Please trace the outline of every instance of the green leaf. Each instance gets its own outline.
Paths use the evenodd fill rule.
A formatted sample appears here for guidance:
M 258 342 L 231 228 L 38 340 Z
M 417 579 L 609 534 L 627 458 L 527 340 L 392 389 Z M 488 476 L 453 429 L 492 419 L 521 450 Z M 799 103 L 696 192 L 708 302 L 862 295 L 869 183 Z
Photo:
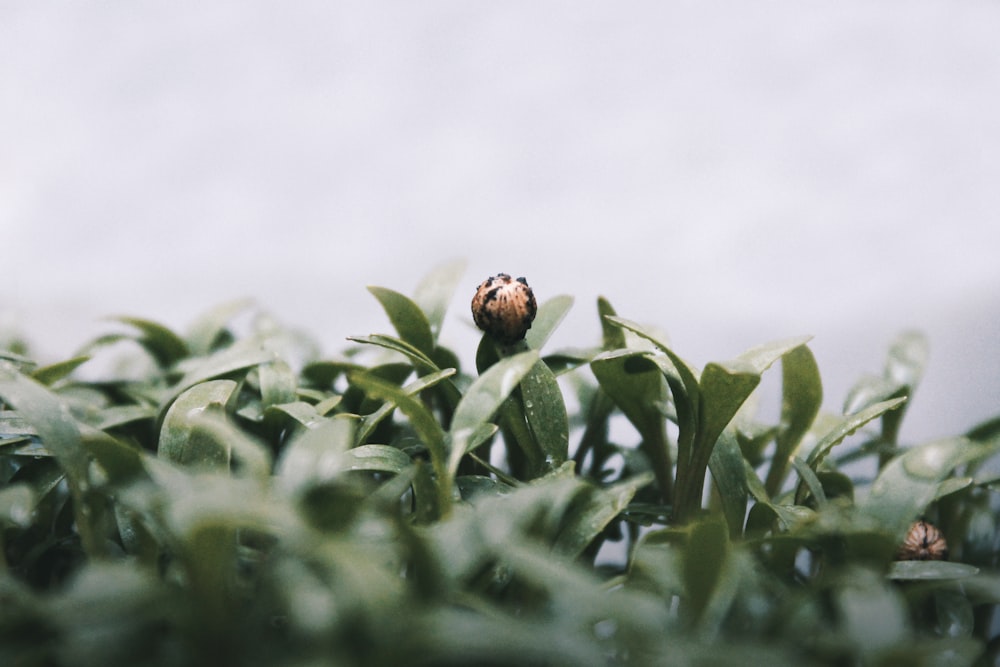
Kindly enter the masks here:
M 293 370 L 286 362 L 280 359 L 275 359 L 269 362 L 260 364 L 258 370 L 262 405 L 266 408 L 272 405 L 288 403 L 296 400 L 297 379 Z
M 605 488 L 588 487 L 583 490 L 582 500 L 578 500 L 571 506 L 563 520 L 563 525 L 556 539 L 555 550 L 560 553 L 575 558 L 626 508 L 639 489 L 653 481 L 653 475 L 640 475 Z
M 528 347 L 535 350 L 540 350 L 554 331 L 563 320 L 575 301 L 570 295 L 560 295 L 547 300 L 539 305 L 536 316 L 525 336 Z
M 264 412 L 264 418 L 267 420 L 274 420 L 281 416 L 290 418 L 296 423 L 306 428 L 314 428 L 327 421 L 327 418 L 320 414 L 314 405 L 301 401 L 294 401 L 289 403 L 270 405 Z
M 934 581 L 964 579 L 978 574 L 979 569 L 968 564 L 943 561 L 895 561 L 890 565 L 887 578 L 900 581 Z
M 107 544 L 102 533 L 106 510 L 103 499 L 91 498 L 88 475 L 90 462 L 84 451 L 78 426 L 61 400 L 39 383 L 21 374 L 11 362 L 0 359 L 0 398 L 15 408 L 19 416 L 34 428 L 45 447 L 55 456 L 64 472 L 74 501 L 73 509 L 84 550 L 95 558 L 107 552 Z
M 965 438 L 953 438 L 929 443 L 907 450 L 887 463 L 874 481 L 867 497 L 859 505 L 860 510 L 878 520 L 887 532 L 901 539 L 910 524 L 922 514 L 928 504 L 934 500 L 941 483 L 958 466 L 983 455 L 984 450 Z
M 363 444 L 381 421 L 387 417 L 396 407 L 395 402 L 386 399 L 383 404 L 372 413 L 364 417 L 357 434 L 357 444 Z M 413 396 L 427 389 L 456 374 L 456 370 L 450 368 L 423 376 L 403 387 L 403 391 L 407 394 Z
M 229 444 L 204 428 L 200 418 L 207 412 L 223 415 L 237 387 L 236 382 L 229 380 L 212 380 L 195 385 L 178 396 L 166 413 L 161 428 L 157 454 L 160 458 L 184 466 L 199 468 L 219 468 L 228 469 L 231 453 Z
M 447 503 L 450 498 L 450 487 L 452 475 L 448 473 L 445 433 L 434 415 L 418 398 L 407 393 L 404 389 L 368 374 L 350 374 L 351 383 L 360 387 L 371 397 L 392 402 L 406 415 L 417 434 L 429 451 L 432 465 L 438 478 L 443 506 L 447 508 Z
M 161 367 L 168 368 L 189 354 L 188 346 L 185 341 L 168 328 L 158 323 L 143 319 L 130 317 L 118 317 L 113 319 L 138 329 L 142 335 L 138 341 L 154 358 Z
M 419 306 L 408 297 L 391 289 L 373 286 L 367 288 L 379 301 L 401 339 L 419 350 L 426 355 L 432 355 L 435 344 L 435 338 L 427 318 Z
M 660 406 L 664 404 L 667 398 L 665 381 L 661 366 L 652 359 L 650 352 L 624 349 L 604 352 L 591 361 L 590 367 L 602 389 L 633 425 L 642 437 L 642 447 L 649 458 L 661 492 L 665 499 L 669 499 L 672 482 L 672 473 L 665 419 Z
M 327 477 L 331 467 L 335 470 L 341 456 L 353 446 L 355 435 L 355 425 L 352 420 L 336 418 L 324 420 L 311 429 L 302 431 L 289 441 L 282 452 L 276 465 L 276 474 L 280 488 L 288 492 L 299 492 L 318 481 Z
M 838 418 L 816 444 L 807 459 L 807 463 L 815 470 L 833 448 L 847 437 L 869 422 L 879 417 L 887 411 L 897 408 L 905 402 L 905 398 L 901 397 L 874 404 L 856 413 L 845 415 Z
M 242 299 L 218 306 L 203 315 L 192 325 L 186 338 L 186 344 L 192 355 L 200 356 L 209 354 L 224 336 L 228 325 L 239 314 L 253 307 L 254 303 L 251 299 Z
M 770 495 L 774 495 L 780 490 L 792 457 L 796 454 L 803 438 L 816 418 L 822 403 L 822 385 L 818 367 L 813 354 L 805 344 L 791 350 L 782 357 L 782 392 L 781 425 L 776 438 L 776 445 L 764 486 Z
M 600 322 L 602 329 L 602 349 L 607 351 L 624 348 L 626 347 L 626 339 L 623 328 L 612 322 L 610 318 L 615 317 L 617 314 L 608 300 L 604 297 L 598 297 L 597 304 L 597 308 Z
M 692 525 L 682 555 L 682 571 L 685 591 L 683 614 L 690 626 L 706 631 L 708 622 L 717 619 L 728 605 L 732 595 L 733 584 L 730 569 L 730 547 L 727 524 L 715 519 L 708 519 Z
M 420 308 L 425 315 L 430 327 L 434 341 L 438 339 L 448 307 L 453 297 L 456 288 L 466 269 L 466 262 L 462 259 L 437 266 L 426 275 L 417 286 L 412 299 Z
M 457 466 L 462 455 L 468 449 L 465 444 L 478 429 L 490 421 L 507 398 L 539 359 L 538 351 L 525 351 L 500 360 L 474 381 L 467 390 L 457 406 L 452 419 L 450 433 L 452 445 L 452 452 L 448 465 L 449 470 L 457 470 Z
M 455 412 L 452 422 L 452 432 L 471 431 L 491 420 L 499 407 L 539 359 L 538 351 L 526 351 L 500 360 L 474 381 L 466 391 Z
M 75 357 L 58 363 L 42 367 L 35 370 L 31 373 L 31 377 L 49 387 L 57 381 L 66 377 L 83 364 L 90 360 L 91 356 L 85 355 Z
M 154 406 L 134 405 L 116 405 L 101 409 L 95 419 L 90 421 L 91 425 L 101 430 L 105 431 L 139 421 L 154 420 L 158 414 Z
M 364 344 L 374 345 L 400 353 L 410 359 L 418 373 L 424 374 L 441 370 L 426 354 L 408 342 L 389 336 L 378 334 L 366 336 L 349 336 L 348 340 Z
M 336 465 L 337 472 L 346 471 L 365 471 L 399 473 L 409 467 L 412 462 L 409 456 L 397 448 L 384 445 L 365 445 L 344 451 L 338 458 Z
M 15 408 L 19 418 L 32 427 L 48 450 L 54 454 L 70 479 L 85 487 L 89 462 L 81 447 L 79 428 L 60 399 L 36 381 L 21 374 L 10 362 L 0 360 L 0 398 Z
M 729 529 L 730 538 L 737 539 L 742 536 L 748 500 L 747 466 L 734 433 L 727 429 L 719 438 L 709 461 L 709 466 Z
M 540 360 L 534 363 L 522 379 L 520 385 L 525 415 L 529 426 L 542 452 L 546 466 L 550 468 L 556 468 L 566 461 L 568 455 L 569 437 L 569 426 L 567 412 L 562 393 L 554 374 L 544 362 Z
M 186 390 L 202 382 L 248 369 L 275 359 L 275 354 L 258 340 L 247 339 L 236 342 L 232 345 L 206 357 L 186 360 L 184 366 L 185 374 L 173 389 L 164 403 L 163 408 L 168 408 L 173 400 Z
M 668 357 L 669 363 L 658 360 L 658 364 L 663 372 L 670 388 L 677 414 L 678 434 L 678 465 L 690 466 L 696 433 L 699 429 L 701 403 L 699 382 L 695 371 L 669 347 L 655 335 L 632 321 L 614 316 L 605 316 L 605 321 L 632 332 L 651 343 Z M 680 471 L 678 471 L 678 481 L 680 484 Z

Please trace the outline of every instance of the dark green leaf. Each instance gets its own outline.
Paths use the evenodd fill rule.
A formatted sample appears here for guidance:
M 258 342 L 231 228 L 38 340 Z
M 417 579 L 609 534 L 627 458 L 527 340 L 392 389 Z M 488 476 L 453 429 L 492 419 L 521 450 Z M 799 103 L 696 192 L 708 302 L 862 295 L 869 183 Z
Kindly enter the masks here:
M 167 368 L 188 355 L 188 347 L 185 341 L 168 328 L 158 323 L 143 319 L 130 317 L 118 317 L 118 321 L 138 329 L 142 334 L 138 342 L 150 353 L 161 367 Z
M 534 363 L 522 379 L 520 385 L 526 419 L 543 455 L 546 466 L 551 468 L 558 467 L 566 461 L 568 455 L 569 429 L 567 412 L 562 393 L 555 376 L 546 364 L 539 360 Z
M 731 538 L 736 539 L 742 536 L 748 498 L 748 488 L 747 483 L 748 467 L 734 435 L 730 430 L 726 430 L 719 438 L 710 458 L 709 465 L 727 523 Z
M 383 287 L 369 286 L 368 289 L 379 301 L 389 318 L 400 338 L 428 356 L 432 354 L 435 344 L 435 338 L 427 318 L 419 306 L 408 297 L 398 292 Z
M 822 385 L 818 368 L 814 357 L 808 346 L 802 345 L 791 350 L 782 357 L 782 394 L 781 425 L 776 438 L 776 446 L 765 483 L 769 494 L 774 495 L 779 491 L 784 480 L 792 456 L 796 455 L 803 437 L 808 431 L 820 409 L 822 402 Z
M 376 411 L 364 417 L 357 434 L 357 444 L 363 444 L 381 421 L 387 417 L 395 408 L 395 403 L 387 399 Z M 418 394 L 422 391 L 436 385 L 443 380 L 455 375 L 455 369 L 446 369 L 441 371 L 423 376 L 402 388 L 405 393 L 412 396 Z
M 652 475 L 644 475 L 623 481 L 606 488 L 585 488 L 582 500 L 578 500 L 569 510 L 565 516 L 563 525 L 556 540 L 555 550 L 567 556 L 576 557 L 603 531 L 606 526 L 626 508 L 638 490 L 652 481 Z

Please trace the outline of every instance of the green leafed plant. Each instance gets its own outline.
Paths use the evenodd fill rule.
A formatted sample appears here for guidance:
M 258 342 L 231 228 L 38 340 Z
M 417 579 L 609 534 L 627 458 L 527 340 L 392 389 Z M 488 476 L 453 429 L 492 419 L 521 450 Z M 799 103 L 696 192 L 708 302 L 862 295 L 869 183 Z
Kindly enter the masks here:
M 410 292 L 370 286 L 393 330 L 356 337 L 339 355 L 323 356 L 316 345 L 243 303 L 225 305 L 199 319 L 187 334 L 141 317 L 115 318 L 113 331 L 87 343 L 71 358 L 39 364 L 22 345 L 0 353 L 0 665 L 349 665 L 994 664 L 1000 654 L 997 501 L 1000 416 L 951 439 L 902 443 L 900 425 L 927 362 L 927 341 L 910 331 L 892 343 L 882 374 L 859 380 L 837 414 L 826 411 L 820 372 L 806 336 L 781 340 L 697 369 L 654 328 L 620 316 L 604 297 L 596 303 L 601 339 L 567 351 L 545 348 L 574 302 L 565 295 L 536 300 L 526 280 L 500 274 L 479 284 L 471 318 L 486 331 L 476 350 L 447 348 L 447 312 L 465 270 L 462 261 L 436 267 Z M 767 372 L 780 373 L 780 412 L 772 418 L 756 413 L 757 393 Z M 135 358 L 127 373 L 101 363 L 103 349 L 114 346 Z

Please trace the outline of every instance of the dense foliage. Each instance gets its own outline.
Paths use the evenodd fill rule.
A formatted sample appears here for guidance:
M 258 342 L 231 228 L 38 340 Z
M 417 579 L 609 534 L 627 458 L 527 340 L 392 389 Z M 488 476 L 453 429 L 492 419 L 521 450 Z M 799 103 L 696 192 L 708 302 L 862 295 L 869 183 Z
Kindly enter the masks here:
M 898 442 L 900 420 L 923 369 L 927 345 L 919 335 L 905 334 L 892 344 L 883 374 L 860 380 L 837 415 L 823 412 L 820 375 L 805 337 L 763 345 L 731 361 L 693 368 L 651 329 L 618 316 L 604 298 L 597 305 L 604 338 L 594 348 L 541 352 L 573 301 L 565 296 L 539 300 L 538 315 L 524 342 L 501 346 L 484 334 L 470 372 L 438 337 L 463 267 L 452 263 L 429 273 L 412 295 L 372 287 L 395 332 L 355 337 L 337 358 L 323 358 L 303 336 L 243 307 L 220 307 L 183 336 L 146 319 L 119 319 L 121 330 L 92 341 L 74 358 L 40 367 L 15 340 L 0 360 L 0 665 L 499 665 L 992 664 L 999 652 L 992 615 L 1000 597 L 995 493 L 1000 476 L 990 467 L 1000 448 L 1000 419 L 959 437 L 909 446 Z M 948 542 L 948 561 L 896 561 L 896 550 L 918 517 L 936 524 Z M 761 377 L 773 364 L 781 379 L 780 419 L 764 424 L 753 409 Z

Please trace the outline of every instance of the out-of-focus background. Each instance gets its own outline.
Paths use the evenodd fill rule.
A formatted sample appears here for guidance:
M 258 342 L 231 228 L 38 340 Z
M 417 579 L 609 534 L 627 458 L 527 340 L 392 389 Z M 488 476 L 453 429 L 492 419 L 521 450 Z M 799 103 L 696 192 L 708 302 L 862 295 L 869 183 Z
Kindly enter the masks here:
M 880 371 L 885 348 L 900 329 L 920 328 L 931 340 L 930 364 L 902 433 L 913 442 L 959 432 L 1000 411 L 1000 10 L 996 0 L 808 3 L 578 2 L 236 2 L 152 2 L 2 3 L 0 16 L 0 329 L 21 331 L 53 362 L 110 326 L 100 318 L 113 313 L 147 317 L 182 329 L 214 304 L 249 295 L 279 319 L 310 332 L 330 355 L 343 347 L 347 335 L 391 330 L 365 285 L 378 284 L 409 292 L 424 273 L 445 259 L 466 258 L 469 266 L 442 337 L 470 360 L 476 341 L 467 306 L 478 281 L 500 270 L 528 277 L 540 298 L 568 292 L 577 304 L 550 345 L 586 346 L 600 336 L 593 300 L 606 295 L 624 316 L 662 327 L 680 354 L 699 366 L 772 339 L 810 332 L 832 411 L 859 374 Z

